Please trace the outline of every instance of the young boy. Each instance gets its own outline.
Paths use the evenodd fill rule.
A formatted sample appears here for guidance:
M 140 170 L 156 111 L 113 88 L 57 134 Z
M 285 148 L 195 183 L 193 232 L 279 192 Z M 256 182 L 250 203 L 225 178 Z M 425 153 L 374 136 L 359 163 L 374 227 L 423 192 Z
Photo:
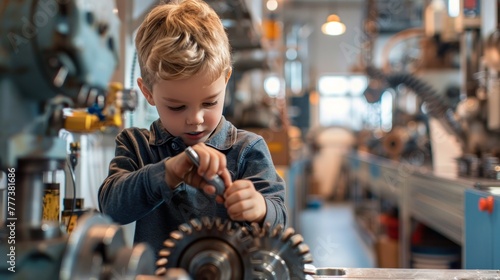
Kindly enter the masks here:
M 231 74 L 231 60 L 228 39 L 220 19 L 212 8 L 201 0 L 172 1 L 155 7 L 140 26 L 135 40 L 142 77 L 137 79 L 138 85 L 149 104 L 156 107 L 160 119 L 153 122 L 149 130 L 136 128 L 125 129 L 117 136 L 115 157 L 110 163 L 109 174 L 99 190 L 100 210 L 119 223 L 124 224 L 136 221 L 134 242 L 147 242 L 158 252 L 171 232 L 191 219 L 205 216 L 222 218 L 245 223 L 255 222 L 286 225 L 286 209 L 284 203 L 284 181 L 276 172 L 267 146 L 262 137 L 236 128 L 222 116 L 226 86 Z M 207 184 L 203 177 L 211 178 L 218 173 L 224 182 L 226 189 L 223 195 L 215 197 L 215 188 Z M 184 152 L 189 145 L 199 154 L 200 164 L 197 169 Z

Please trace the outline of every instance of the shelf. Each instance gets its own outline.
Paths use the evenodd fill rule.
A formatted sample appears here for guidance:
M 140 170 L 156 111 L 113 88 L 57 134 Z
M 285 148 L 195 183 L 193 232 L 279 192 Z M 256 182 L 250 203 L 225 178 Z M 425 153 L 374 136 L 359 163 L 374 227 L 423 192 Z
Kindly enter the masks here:
M 473 188 L 473 184 L 469 182 L 460 182 L 457 180 L 452 180 L 416 173 L 411 176 L 408 182 L 409 198 L 409 205 L 410 215 L 424 223 L 458 244 L 462 245 L 463 241 L 464 207 L 464 194 L 466 189 Z
M 400 240 L 400 263 L 403 268 L 410 266 L 411 217 L 425 224 L 459 245 L 464 245 L 464 198 L 466 189 L 473 189 L 479 182 L 483 185 L 491 184 L 491 181 L 459 178 L 446 178 L 437 176 L 425 168 L 419 168 L 382 158 L 364 152 L 354 152 L 347 155 L 345 164 L 349 166 L 350 179 L 355 193 L 360 194 L 364 192 L 358 188 L 368 190 L 378 198 L 392 203 L 399 208 Z M 362 204 L 362 199 L 357 202 Z

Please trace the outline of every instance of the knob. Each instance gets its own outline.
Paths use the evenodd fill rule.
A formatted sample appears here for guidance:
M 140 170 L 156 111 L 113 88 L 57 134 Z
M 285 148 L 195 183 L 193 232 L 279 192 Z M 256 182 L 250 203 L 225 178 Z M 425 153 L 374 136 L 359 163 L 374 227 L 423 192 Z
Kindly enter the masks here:
M 493 196 L 487 196 L 489 197 L 479 199 L 479 210 L 482 211 L 486 211 L 490 213 L 490 215 L 493 211 L 494 205 L 494 200 Z

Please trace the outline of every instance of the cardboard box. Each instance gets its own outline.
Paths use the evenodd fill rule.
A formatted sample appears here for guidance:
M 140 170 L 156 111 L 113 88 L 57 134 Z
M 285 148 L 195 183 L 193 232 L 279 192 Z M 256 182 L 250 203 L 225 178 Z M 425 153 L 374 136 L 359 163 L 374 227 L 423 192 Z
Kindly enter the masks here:
M 271 154 L 273 161 L 274 165 L 278 166 L 282 165 L 288 166 L 290 161 L 289 144 L 289 139 L 287 131 L 283 129 L 276 130 L 267 128 L 244 128 L 245 130 L 253 132 L 262 136 L 266 142 Z
M 398 240 L 392 239 L 385 235 L 380 235 L 375 245 L 376 246 L 377 264 L 378 268 L 399 268 L 399 245 Z

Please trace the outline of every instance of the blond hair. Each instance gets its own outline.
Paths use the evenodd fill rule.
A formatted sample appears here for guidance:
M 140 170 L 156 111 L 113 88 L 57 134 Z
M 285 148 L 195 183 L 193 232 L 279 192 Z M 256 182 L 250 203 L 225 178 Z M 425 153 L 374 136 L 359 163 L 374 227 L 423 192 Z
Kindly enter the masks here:
M 156 6 L 147 16 L 139 28 L 135 39 L 141 75 L 145 85 L 151 89 L 153 85 L 158 79 L 167 80 L 177 80 L 190 77 L 200 72 L 208 74 L 213 82 L 225 72 L 229 71 L 231 67 L 231 61 L 230 48 L 227 35 L 219 17 L 213 9 L 205 2 L 198 0 L 174 0 L 168 3 Z

